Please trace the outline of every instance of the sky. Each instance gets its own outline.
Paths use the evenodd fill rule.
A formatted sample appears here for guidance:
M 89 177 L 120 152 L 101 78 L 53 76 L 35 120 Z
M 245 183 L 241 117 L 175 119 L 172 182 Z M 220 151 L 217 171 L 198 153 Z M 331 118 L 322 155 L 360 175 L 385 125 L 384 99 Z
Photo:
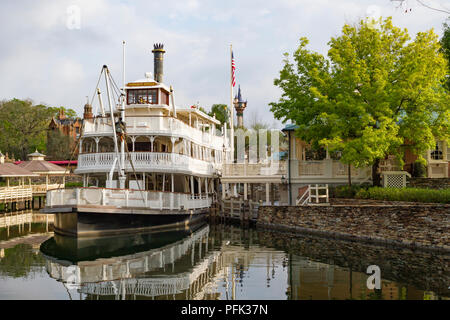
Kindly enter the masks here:
M 241 84 L 242 96 L 249 102 L 243 118 L 247 125 L 256 120 L 279 128 L 283 125 L 271 115 L 269 103 L 279 100 L 281 92 L 273 83 L 282 67 L 283 53 L 291 53 L 298 47 L 300 36 L 310 39 L 309 49 L 327 55 L 329 38 L 339 35 L 343 25 L 367 17 L 393 16 L 394 25 L 408 29 L 411 35 L 433 28 L 437 34 L 442 35 L 442 24 L 449 15 L 425 8 L 415 0 L 409 0 L 402 6 L 387 0 L 280 0 L 274 1 L 240 0 L 217 1 L 207 0 L 134 0 L 38 0 L 1 0 L 0 8 L 0 100 L 13 98 L 28 99 L 51 106 L 63 106 L 74 109 L 81 115 L 87 96 L 92 97 L 102 66 L 108 65 L 117 83 L 122 83 L 122 41 L 126 40 L 126 82 L 141 79 L 146 72 L 153 72 L 153 56 L 151 52 L 154 43 L 164 43 L 166 52 L 164 63 L 164 82 L 174 87 L 176 105 L 187 107 L 197 103 L 208 110 L 213 103 L 230 103 L 230 43 L 233 47 L 236 66 L 236 87 Z M 439 8 L 450 8 L 450 0 L 421 0 L 426 4 Z

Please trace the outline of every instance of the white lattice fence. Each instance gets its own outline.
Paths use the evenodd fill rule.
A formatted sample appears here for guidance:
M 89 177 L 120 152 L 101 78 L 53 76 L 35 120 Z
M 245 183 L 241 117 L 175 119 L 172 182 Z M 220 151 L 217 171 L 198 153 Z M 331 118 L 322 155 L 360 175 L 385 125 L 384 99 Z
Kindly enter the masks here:
M 383 183 L 383 187 L 394 188 L 402 188 L 406 187 L 406 176 L 411 177 L 411 176 L 408 172 L 404 171 L 385 171 L 387 172 L 382 172 Z

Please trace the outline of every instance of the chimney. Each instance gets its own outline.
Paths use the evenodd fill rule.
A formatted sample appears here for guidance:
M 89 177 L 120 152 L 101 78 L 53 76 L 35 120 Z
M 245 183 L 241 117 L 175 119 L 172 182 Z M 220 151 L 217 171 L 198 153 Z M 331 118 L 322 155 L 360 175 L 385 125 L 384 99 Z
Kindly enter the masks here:
M 165 52 L 163 44 L 154 44 L 154 48 L 152 51 L 154 54 L 154 73 L 155 79 L 158 83 L 162 83 L 163 81 L 163 56 Z

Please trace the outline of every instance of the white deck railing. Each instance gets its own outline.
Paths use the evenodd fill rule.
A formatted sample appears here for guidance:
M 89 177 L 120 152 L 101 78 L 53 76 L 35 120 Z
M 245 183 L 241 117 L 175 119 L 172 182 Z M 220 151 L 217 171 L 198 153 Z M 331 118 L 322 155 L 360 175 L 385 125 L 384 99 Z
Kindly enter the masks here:
M 192 127 L 178 119 L 167 117 L 152 117 L 126 117 L 126 129 L 128 134 L 133 135 L 170 135 L 186 137 L 199 144 L 210 144 L 213 148 L 222 150 L 223 145 L 223 136 L 218 136 L 213 132 L 209 130 L 204 132 L 202 130 Z M 112 134 L 111 121 L 107 118 L 96 118 L 94 121 L 86 121 L 83 136 L 96 135 Z
M 130 161 L 130 156 L 133 163 L 134 169 L 137 171 L 155 171 L 156 168 L 159 171 L 176 172 L 191 173 L 203 175 L 213 175 L 215 172 L 217 164 L 201 160 L 195 159 L 185 155 L 173 153 L 143 152 L 133 152 L 125 155 L 126 159 L 125 164 L 126 170 L 132 171 L 132 167 Z M 77 172 L 90 171 L 94 172 L 99 171 L 109 172 L 113 164 L 116 154 L 114 153 L 95 153 L 91 154 L 80 154 L 78 158 L 78 163 Z
M 285 161 L 275 161 L 277 162 L 261 163 L 247 163 L 223 164 L 223 176 L 258 176 L 285 175 L 287 171 Z
M 68 189 L 52 190 L 47 193 L 47 198 L 46 203 L 48 207 L 63 206 L 91 205 L 112 206 L 126 208 L 143 208 L 165 210 L 163 209 L 174 210 L 193 209 L 210 208 L 212 201 L 212 197 L 205 194 L 201 195 L 195 195 L 180 193 L 144 191 L 123 189 L 89 188 L 78 188 L 74 189 Z
M 32 196 L 32 188 L 29 186 L 18 186 L 16 187 L 12 187 L 0 188 L 0 203 L 7 202 L 12 202 L 22 200 L 31 200 Z

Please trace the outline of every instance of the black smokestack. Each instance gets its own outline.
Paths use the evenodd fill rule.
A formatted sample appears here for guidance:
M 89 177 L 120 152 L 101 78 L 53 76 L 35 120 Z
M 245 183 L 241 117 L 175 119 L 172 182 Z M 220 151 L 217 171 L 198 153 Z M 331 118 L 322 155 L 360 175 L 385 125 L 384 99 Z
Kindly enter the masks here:
M 154 44 L 154 48 L 152 51 L 154 54 L 154 71 L 155 79 L 158 83 L 162 83 L 163 81 L 163 56 L 165 52 L 163 44 Z

